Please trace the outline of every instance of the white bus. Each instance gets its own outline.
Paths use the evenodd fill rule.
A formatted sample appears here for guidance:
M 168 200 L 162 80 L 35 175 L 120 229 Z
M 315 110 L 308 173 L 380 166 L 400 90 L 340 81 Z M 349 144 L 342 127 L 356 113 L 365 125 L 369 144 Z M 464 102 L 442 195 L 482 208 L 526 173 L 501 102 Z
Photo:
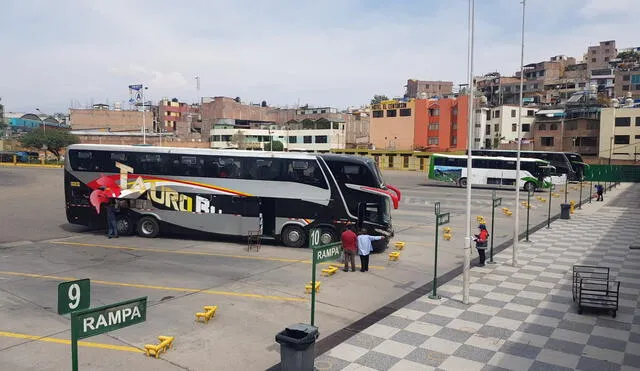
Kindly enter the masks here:
M 472 170 L 471 185 L 503 186 L 513 188 L 516 181 L 516 158 L 506 157 L 472 156 Z M 467 170 L 467 155 L 432 154 L 430 161 L 428 179 L 453 183 L 466 188 L 468 179 Z M 520 175 L 518 186 L 522 189 L 529 191 L 549 187 L 550 183 L 564 183 L 565 174 L 561 177 L 552 176 L 556 169 L 547 161 L 531 158 L 521 158 Z
M 78 144 L 69 146 L 66 157 L 64 183 L 67 219 L 71 223 L 104 228 L 105 218 L 99 207 L 110 198 L 116 198 L 121 207 L 117 223 L 119 234 L 137 234 L 144 237 L 155 237 L 163 230 L 173 229 L 202 231 L 221 235 L 248 236 L 249 232 L 260 231 L 261 235 L 278 239 L 286 246 L 301 247 L 307 245 L 309 228 L 321 227 L 321 242 L 326 243 L 337 241 L 347 222 L 359 223 L 372 234 L 390 237 L 378 241 L 377 249 L 383 249 L 393 233 L 391 218 L 391 207 L 397 208 L 401 191 L 385 183 L 374 161 L 365 157 L 344 155 L 181 148 Z

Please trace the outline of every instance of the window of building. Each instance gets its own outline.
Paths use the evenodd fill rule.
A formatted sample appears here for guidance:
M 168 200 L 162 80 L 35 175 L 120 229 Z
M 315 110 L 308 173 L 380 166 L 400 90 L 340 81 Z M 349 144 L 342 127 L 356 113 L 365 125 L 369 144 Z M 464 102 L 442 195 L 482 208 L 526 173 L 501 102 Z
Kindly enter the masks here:
M 321 113 L 326 113 L 326 110 L 322 109 L 324 110 L 321 110 Z
M 527 116 L 529 117 L 533 117 L 535 113 L 535 111 L 533 110 L 527 110 Z
M 623 81 L 630 81 L 630 75 L 624 75 L 622 78 Z
M 404 117 L 409 116 L 411 116 L 411 110 L 410 108 L 406 108 L 404 109 L 400 109 L 400 116 Z
M 494 110 L 493 114 L 493 118 L 499 118 L 500 116 L 500 110 Z
M 583 83 L 579 83 L 578 86 L 579 87 L 586 87 L 586 83 L 582 82 Z
M 640 117 L 636 117 L 635 120 L 635 126 L 640 126 Z
M 438 116 L 440 115 L 439 110 L 439 108 L 431 108 L 427 111 L 429 111 L 429 115 L 432 116 Z
M 530 125 L 532 124 L 524 123 L 522 125 L 522 132 L 530 132 Z
M 544 146 L 553 146 L 554 144 L 554 137 L 541 137 L 541 145 Z
M 384 117 L 384 112 L 381 110 L 375 110 L 372 112 L 372 116 L 375 118 L 380 118 Z
M 495 132 L 499 132 L 500 130 L 500 125 L 498 124 L 494 124 L 494 130 Z
M 321 135 L 323 136 L 315 136 L 315 143 L 328 143 L 327 139 L 328 140 L 326 135 Z
M 550 127 L 549 130 L 558 130 L 558 125 L 556 123 L 552 123 L 551 125 L 550 123 Z
M 431 145 L 438 145 L 439 143 L 439 138 L 437 137 L 428 137 L 428 144 Z
M 640 74 L 634 74 L 632 75 L 631 76 L 631 83 L 634 84 L 639 84 L 640 82 Z
M 591 122 L 587 122 L 587 129 L 590 130 L 599 130 L 600 125 L 599 121 L 589 121 Z
M 629 91 L 630 86 L 628 85 L 623 85 L 622 88 L 623 91 Z
M 512 132 L 516 132 L 517 130 L 517 124 L 515 123 L 513 124 L 512 125 Z
M 592 54 L 596 54 L 596 50 L 594 49 L 592 49 L 591 52 Z
M 640 90 L 640 84 L 636 84 L 634 85 L 633 86 L 633 90 Z
M 513 117 L 511 118 L 516 117 L 516 111 L 517 110 L 513 109 L 511 111 L 511 117 Z
M 490 125 L 486 125 L 485 130 L 485 135 L 490 135 L 491 133 L 491 127 Z
M 596 58 L 592 58 L 591 61 L 592 63 L 596 63 L 597 58 L 596 60 Z
M 540 123 L 539 126 L 539 130 L 546 130 L 546 124 L 544 123 Z
M 289 136 L 288 139 L 288 143 L 295 143 L 293 144 L 297 143 L 297 136 Z
M 611 59 L 609 57 L 605 57 L 604 60 L 606 62 L 607 62 Z
M 486 119 L 487 121 L 491 120 L 491 112 L 492 111 L 488 110 L 486 112 Z
M 616 135 L 614 138 L 614 144 L 629 144 L 630 142 L 630 136 L 628 135 Z
M 397 110 L 393 109 L 391 110 L 387 110 L 386 112 L 386 116 L 389 117 L 396 117 L 397 115 Z
M 594 147 L 597 146 L 598 137 L 577 137 L 575 143 L 576 146 L 590 147 Z
M 533 89 L 536 90 L 539 88 L 539 84 L 537 83 L 535 84 L 533 84 Z
M 545 76 L 545 70 L 541 70 L 540 72 L 539 70 L 539 76 L 541 77 Z
M 439 123 L 432 123 L 428 125 L 428 130 L 431 131 L 435 131 L 439 130 Z
M 627 127 L 631 126 L 631 118 L 629 117 L 616 117 L 615 120 L 615 126 L 618 127 Z
M 312 142 L 312 136 L 304 136 L 303 138 L 303 142 L 307 144 L 313 143 Z
M 566 126 L 565 124 L 566 130 L 577 130 L 577 122 L 573 121 L 571 122 L 566 122 Z
M 452 146 L 453 146 L 457 145 L 457 136 L 452 136 L 451 141 Z
M 635 135 L 635 139 L 640 139 L 640 135 Z

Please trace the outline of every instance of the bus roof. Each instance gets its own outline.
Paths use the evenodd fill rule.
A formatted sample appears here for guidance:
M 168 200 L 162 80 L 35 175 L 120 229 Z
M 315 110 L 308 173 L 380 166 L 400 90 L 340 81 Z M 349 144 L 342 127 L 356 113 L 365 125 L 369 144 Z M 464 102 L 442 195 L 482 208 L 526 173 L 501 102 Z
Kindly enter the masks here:
M 521 150 L 521 152 L 536 153 L 542 153 L 563 154 L 568 154 L 579 155 L 579 154 L 575 152 L 557 151 L 552 151 L 530 150 Z M 472 149 L 472 151 L 491 152 L 517 152 L 517 150 L 505 149 Z
M 472 159 L 485 159 L 489 158 L 498 160 L 509 161 L 513 161 L 516 159 L 512 157 L 489 156 L 482 156 L 472 155 Z M 466 155 L 450 155 L 446 154 L 434 153 L 433 156 L 445 157 L 462 159 L 466 159 L 469 157 Z M 549 161 L 544 160 L 535 158 L 531 158 L 521 157 L 520 160 L 527 162 L 542 162 L 548 165 Z
M 302 159 L 317 159 L 318 154 L 283 152 L 260 151 L 242 150 L 226 150 L 203 148 L 173 147 L 140 146 L 130 145 L 114 145 L 92 144 L 73 144 L 66 149 L 71 150 L 93 150 L 116 151 L 138 152 L 149 153 L 172 153 L 176 154 L 207 155 L 234 156 L 243 157 L 272 158 Z

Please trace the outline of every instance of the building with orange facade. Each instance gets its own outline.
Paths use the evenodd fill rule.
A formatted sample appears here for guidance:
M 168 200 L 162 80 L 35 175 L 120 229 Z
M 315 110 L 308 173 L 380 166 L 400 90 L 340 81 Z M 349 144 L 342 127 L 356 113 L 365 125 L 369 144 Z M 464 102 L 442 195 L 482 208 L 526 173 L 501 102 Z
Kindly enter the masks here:
M 394 100 L 384 101 L 372 106 L 372 114 L 370 122 L 370 140 L 375 149 L 394 150 L 457 151 L 466 149 L 468 136 L 467 123 L 468 114 L 467 109 L 468 96 L 461 96 L 454 98 Z

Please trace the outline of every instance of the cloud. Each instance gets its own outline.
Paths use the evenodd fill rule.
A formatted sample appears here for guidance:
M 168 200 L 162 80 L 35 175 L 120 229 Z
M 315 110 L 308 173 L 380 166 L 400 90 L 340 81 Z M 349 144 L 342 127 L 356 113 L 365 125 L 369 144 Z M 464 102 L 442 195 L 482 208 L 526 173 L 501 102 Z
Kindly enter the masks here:
M 305 104 L 343 107 L 367 103 L 373 94 L 402 95 L 407 78 L 443 80 L 465 83 L 467 79 L 467 0 L 434 1 L 400 0 L 392 3 L 375 0 L 341 0 L 309 1 L 272 0 L 268 2 L 244 0 L 198 0 L 179 3 L 164 0 L 112 1 L 107 4 L 69 0 L 50 1 L 10 2 L 4 12 L 7 22 L 0 23 L 0 43 L 8 46 L 0 61 L 0 95 L 9 110 L 27 110 L 37 102 L 41 109 L 64 111 L 71 101 L 127 101 L 129 83 L 143 83 L 149 87 L 148 94 L 155 100 L 166 96 L 193 101 L 197 95 L 194 75 L 201 78 L 200 96 L 240 96 L 242 100 L 282 105 Z M 596 0 L 562 0 L 549 7 L 549 0 L 526 0 L 525 63 L 541 61 L 559 53 L 580 58 L 588 46 L 603 40 L 616 39 L 619 48 L 634 46 L 635 23 L 640 11 L 623 6 Z M 509 74 L 519 70 L 521 6 L 518 0 L 475 0 L 476 15 L 474 69 L 476 75 L 494 71 Z

